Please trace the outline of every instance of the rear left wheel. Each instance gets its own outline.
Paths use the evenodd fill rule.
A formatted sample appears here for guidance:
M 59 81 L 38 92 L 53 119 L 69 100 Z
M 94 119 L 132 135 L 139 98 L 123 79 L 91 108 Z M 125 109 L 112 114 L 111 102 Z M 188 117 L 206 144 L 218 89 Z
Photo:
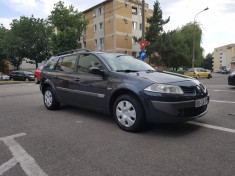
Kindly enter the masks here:
M 143 109 L 139 101 L 135 96 L 126 94 L 127 95 L 122 95 L 119 97 L 117 99 L 114 104 L 113 109 L 113 115 L 116 121 L 116 122 L 120 128 L 126 131 L 133 132 L 135 132 L 141 130 L 145 125 L 145 118 Z
M 58 109 L 60 105 L 60 103 L 56 101 L 55 95 L 51 88 L 49 87 L 47 87 L 44 92 L 43 97 L 44 101 L 44 105 L 45 105 L 47 109 L 52 110 Z

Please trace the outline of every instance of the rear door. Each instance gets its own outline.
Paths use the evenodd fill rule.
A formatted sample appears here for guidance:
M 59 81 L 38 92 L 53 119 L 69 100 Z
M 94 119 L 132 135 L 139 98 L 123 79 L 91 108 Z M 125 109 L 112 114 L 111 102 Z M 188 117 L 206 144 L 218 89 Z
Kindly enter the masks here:
M 56 88 L 57 92 L 57 96 L 60 102 L 62 102 L 66 104 L 75 105 L 77 105 L 76 100 L 75 102 L 76 92 L 77 88 L 75 83 L 77 75 L 77 73 L 75 73 L 75 68 L 77 60 L 77 55 L 68 55 L 70 56 L 65 56 L 60 58 L 57 64 L 55 71 L 56 75 L 56 79 L 54 80 L 54 84 Z

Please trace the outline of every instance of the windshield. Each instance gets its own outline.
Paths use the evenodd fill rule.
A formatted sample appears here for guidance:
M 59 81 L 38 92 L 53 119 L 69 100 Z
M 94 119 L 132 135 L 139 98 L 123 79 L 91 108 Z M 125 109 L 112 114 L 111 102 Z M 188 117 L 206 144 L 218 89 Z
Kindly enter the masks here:
M 33 74 L 33 72 L 28 71 L 24 71 L 24 74 Z
M 112 70 L 121 72 L 122 71 L 130 72 L 141 71 L 155 71 L 155 69 L 151 67 L 151 66 L 146 63 L 131 56 L 118 54 L 110 53 L 101 53 L 100 55 L 104 58 L 107 63 L 112 69 Z

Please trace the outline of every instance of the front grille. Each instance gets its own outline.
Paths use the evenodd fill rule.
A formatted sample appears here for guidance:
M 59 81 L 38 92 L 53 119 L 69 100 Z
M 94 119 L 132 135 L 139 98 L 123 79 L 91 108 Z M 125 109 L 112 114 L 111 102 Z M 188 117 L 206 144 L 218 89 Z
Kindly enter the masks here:
M 187 108 L 183 109 L 183 115 L 186 117 L 190 117 L 197 116 L 201 114 L 206 111 L 207 107 L 207 105 L 205 105 L 200 107 L 194 108 L 196 107 L 191 108 Z
M 184 93 L 187 94 L 195 94 L 195 92 L 196 92 L 194 87 L 181 87 Z

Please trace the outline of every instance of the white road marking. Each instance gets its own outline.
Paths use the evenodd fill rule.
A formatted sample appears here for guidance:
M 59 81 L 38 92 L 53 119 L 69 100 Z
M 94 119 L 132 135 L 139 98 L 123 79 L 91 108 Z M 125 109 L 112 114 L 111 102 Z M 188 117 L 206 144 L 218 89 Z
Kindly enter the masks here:
M 83 123 L 83 121 L 76 121 L 76 123 Z
M 211 91 L 218 92 L 233 92 L 234 94 L 235 91 L 229 90 L 213 90 Z
M 230 101 L 226 101 L 214 100 L 210 100 L 210 102 L 215 102 L 222 103 L 226 103 L 235 104 L 235 102 Z
M 191 121 L 190 121 L 186 123 L 193 125 L 200 126 L 204 127 L 218 130 L 228 132 L 235 133 L 235 130 L 233 129 L 221 127 L 207 124 L 200 123 Z
M 22 133 L 18 134 L 0 138 L 0 141 L 3 141 L 9 148 L 13 156 L 14 157 L 0 166 L 0 175 L 1 175 L 13 167 L 16 166 L 17 163 L 19 163 L 27 176 L 47 176 L 47 174 L 45 174 L 37 164 L 33 157 L 30 156 L 14 139 L 14 138 L 26 135 L 25 133 Z

